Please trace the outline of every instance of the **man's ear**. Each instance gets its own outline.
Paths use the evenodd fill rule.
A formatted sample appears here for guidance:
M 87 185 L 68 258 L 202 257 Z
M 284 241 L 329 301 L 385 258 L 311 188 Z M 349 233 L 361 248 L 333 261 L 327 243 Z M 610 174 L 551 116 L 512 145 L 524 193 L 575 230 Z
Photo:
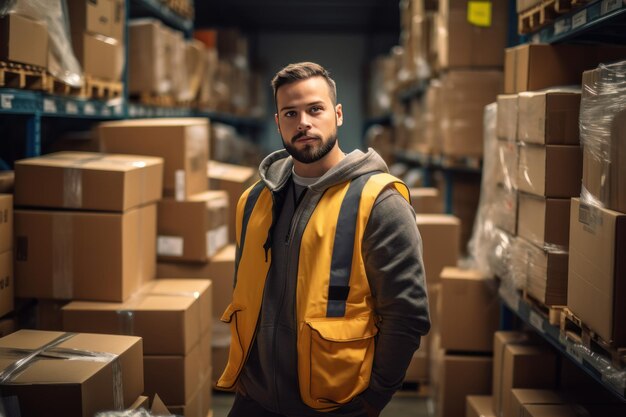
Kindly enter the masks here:
M 337 104 L 335 107 L 336 118 L 337 122 L 337 126 L 342 126 L 343 122 L 343 115 L 342 106 L 341 104 Z
M 275 113 L 275 122 L 278 130 L 280 133 L 280 129 L 279 122 L 278 115 L 279 114 Z

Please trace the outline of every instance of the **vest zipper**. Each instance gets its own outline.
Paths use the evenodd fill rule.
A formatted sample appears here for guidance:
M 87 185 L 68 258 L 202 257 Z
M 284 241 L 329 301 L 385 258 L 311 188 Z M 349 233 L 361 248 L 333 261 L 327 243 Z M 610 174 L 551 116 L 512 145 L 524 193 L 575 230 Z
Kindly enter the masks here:
M 306 204 L 302 204 L 308 195 L 303 195 L 303 197 L 294 208 L 294 212 L 290 224 L 290 230 L 285 239 L 285 245 L 288 246 L 292 241 L 304 210 L 300 207 L 306 207 Z M 291 260 L 294 256 L 288 256 L 285 269 L 285 276 L 282 295 L 278 311 L 277 312 L 277 316 L 279 318 L 283 309 L 287 286 L 287 281 L 290 277 L 289 272 L 290 272 Z M 276 366 L 274 369 L 274 373 L 273 377 L 274 387 L 274 397 L 276 410 L 281 413 L 280 403 L 278 396 L 278 387 Z M 273 348 L 274 364 L 278 363 L 277 334 L 278 326 L 275 326 L 273 333 Z M 297 323 L 294 317 L 294 321 L 296 329 L 296 340 L 297 338 Z M 294 306 L 297 301 L 294 300 Z M 294 298 L 297 296 L 294 293 Z

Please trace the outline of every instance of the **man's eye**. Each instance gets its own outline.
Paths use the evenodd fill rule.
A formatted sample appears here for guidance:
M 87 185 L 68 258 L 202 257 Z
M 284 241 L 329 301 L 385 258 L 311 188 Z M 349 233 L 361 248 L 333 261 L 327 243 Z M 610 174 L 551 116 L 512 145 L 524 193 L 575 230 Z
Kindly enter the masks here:
M 311 113 L 317 113 L 323 110 L 322 107 L 317 106 L 310 108 Z
M 285 117 L 294 117 L 296 113 L 294 112 L 296 111 L 289 111 L 284 114 Z

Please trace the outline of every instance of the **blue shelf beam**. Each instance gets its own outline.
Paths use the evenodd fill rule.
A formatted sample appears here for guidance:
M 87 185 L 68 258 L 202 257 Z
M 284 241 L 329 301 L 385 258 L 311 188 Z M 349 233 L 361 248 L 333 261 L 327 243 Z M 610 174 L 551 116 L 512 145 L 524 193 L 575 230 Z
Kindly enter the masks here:
M 555 43 L 574 40 L 599 41 L 606 43 L 626 43 L 626 4 L 621 0 L 599 0 L 590 3 L 581 8 L 572 11 L 557 18 L 549 25 L 529 36 L 531 41 L 537 43 Z
M 531 305 L 525 301 L 515 292 L 501 288 L 500 295 L 506 307 L 526 324 L 534 330 L 555 348 L 564 356 L 570 359 L 595 380 L 622 401 L 626 401 L 626 379 L 625 372 L 614 367 L 607 358 L 603 358 L 596 354 L 586 354 L 584 348 L 561 334 L 560 328 L 550 324 L 544 316 L 533 309 Z
M 129 0 L 129 14 L 127 15 L 133 18 L 142 17 L 153 17 L 159 19 L 167 25 L 173 28 L 184 32 L 187 38 L 191 37 L 193 29 L 193 21 L 185 18 L 177 14 L 164 4 L 157 0 Z

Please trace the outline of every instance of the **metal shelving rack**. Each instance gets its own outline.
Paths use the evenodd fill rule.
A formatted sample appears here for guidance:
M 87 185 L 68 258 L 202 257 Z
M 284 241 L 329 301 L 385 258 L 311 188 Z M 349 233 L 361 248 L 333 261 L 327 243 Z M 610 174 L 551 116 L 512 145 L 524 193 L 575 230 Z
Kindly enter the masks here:
M 28 157 L 41 155 L 42 133 L 42 120 L 50 118 L 91 120 L 95 121 L 134 118 L 178 117 L 206 117 L 214 121 L 231 125 L 240 130 L 256 130 L 263 124 L 260 120 L 207 111 L 200 111 L 188 108 L 172 108 L 148 106 L 129 102 L 127 87 L 127 68 L 124 72 L 124 92 L 122 97 L 105 101 L 86 99 L 80 97 L 53 95 L 38 91 L 0 88 L 0 119 L 8 117 L 22 116 L 26 123 L 23 156 Z M 180 17 L 163 4 L 157 0 L 126 0 L 126 19 L 140 17 L 153 17 L 178 30 L 184 32 L 186 37 L 192 37 L 193 21 Z M 1 166 L 8 167 L 6 162 Z
M 545 317 L 534 309 L 532 305 L 525 301 L 515 291 L 500 289 L 500 295 L 506 307 L 527 325 L 533 329 L 562 354 L 576 364 L 596 381 L 605 387 L 619 399 L 626 402 L 626 370 L 617 369 L 605 358 L 597 354 L 592 353 L 582 345 L 573 341 L 562 334 L 560 328 L 551 324 Z

